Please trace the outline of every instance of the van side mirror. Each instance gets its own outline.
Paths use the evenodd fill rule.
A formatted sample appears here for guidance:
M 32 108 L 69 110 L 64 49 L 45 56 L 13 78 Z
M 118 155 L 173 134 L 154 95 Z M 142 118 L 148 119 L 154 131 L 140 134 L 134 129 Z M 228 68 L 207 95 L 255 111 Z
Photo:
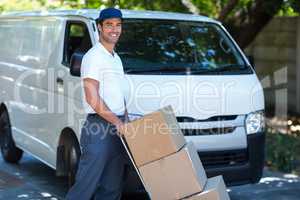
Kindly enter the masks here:
M 72 54 L 70 61 L 70 73 L 72 76 L 76 76 L 80 77 L 81 73 L 80 72 L 82 59 L 84 55 L 84 53 L 80 52 L 76 52 Z

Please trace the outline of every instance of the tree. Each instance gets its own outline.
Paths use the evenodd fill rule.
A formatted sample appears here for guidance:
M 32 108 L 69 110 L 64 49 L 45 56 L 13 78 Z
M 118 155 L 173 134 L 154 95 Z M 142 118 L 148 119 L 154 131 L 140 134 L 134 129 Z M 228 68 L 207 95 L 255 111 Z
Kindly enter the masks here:
M 242 1 L 234 0 L 229 0 L 225 5 L 220 12 L 218 19 L 224 23 L 242 48 L 246 47 L 254 40 L 256 36 L 271 20 L 271 19 L 281 11 L 284 12 L 285 9 L 289 8 L 293 8 L 297 11 L 296 5 L 300 5 L 295 2 L 299 0 L 285 1 L 287 0 L 246 0 Z
M 299 0 L 167 0 L 92 0 L 52 0 L 50 4 L 48 0 L 2 0 L 0 3 L 0 12 L 15 10 L 28 10 L 45 8 L 94 8 L 98 9 L 102 6 L 118 6 L 124 9 L 156 10 L 198 14 L 208 16 L 220 20 L 227 28 L 242 48 L 246 48 L 255 38 L 265 25 L 267 25 L 272 18 L 277 15 L 299 15 L 300 11 L 300 5 Z
M 240 1 L 230 0 L 221 12 L 219 18 L 227 27 L 242 48 L 247 47 L 254 39 L 257 34 L 262 30 L 264 26 L 268 24 L 272 18 L 276 15 L 283 6 L 285 0 L 258 0 L 246 2 L 243 6 L 239 5 Z
M 117 3 L 121 8 L 132 9 L 141 9 L 154 10 L 171 11 L 187 13 L 199 14 L 218 19 L 225 25 L 242 48 L 246 48 L 255 38 L 257 34 L 261 31 L 263 27 L 267 25 L 273 17 L 279 14 L 284 15 L 286 14 L 291 15 L 300 14 L 300 5 L 299 0 L 170 0 L 167 2 L 163 0 L 120 0 L 118 1 L 109 1 L 104 5 L 111 6 Z
M 0 2 L 0 12 L 9 11 L 13 11 L 30 10 L 35 10 L 41 7 L 41 6 L 40 2 L 36 1 L 32 2 L 31 0 L 3 0 L 1 1 Z

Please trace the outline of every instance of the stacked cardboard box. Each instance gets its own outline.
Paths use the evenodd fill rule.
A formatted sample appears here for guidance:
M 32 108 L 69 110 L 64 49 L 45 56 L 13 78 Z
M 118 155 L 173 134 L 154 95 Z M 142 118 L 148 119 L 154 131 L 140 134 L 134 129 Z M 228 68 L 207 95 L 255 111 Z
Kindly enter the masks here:
M 221 199 L 227 197 L 223 193 L 227 194 L 222 177 L 217 179 L 208 179 L 193 143 L 186 143 L 184 137 L 178 124 L 172 108 L 168 106 L 157 111 L 146 115 L 142 118 L 131 122 L 125 125 L 124 137 L 138 171 L 152 200 L 173 200 L 187 198 L 206 199 L 206 196 L 213 200 L 213 194 L 219 195 Z M 209 194 L 205 196 L 202 192 Z
M 146 115 L 144 117 L 126 124 L 124 136 L 137 166 L 139 167 L 148 163 L 159 159 L 169 155 L 178 151 L 184 146 L 186 142 L 184 137 L 178 124 L 175 116 L 171 107 L 169 106 L 157 111 Z
M 183 199 L 185 200 L 228 200 L 230 199 L 228 193 L 227 193 L 225 184 L 223 180 L 222 176 L 217 176 L 208 179 L 204 189 L 201 193 L 196 194 L 186 198 Z
M 164 157 L 159 160 L 150 163 L 140 167 L 139 170 L 151 195 L 152 199 L 162 199 L 166 200 L 171 199 L 181 199 L 192 194 L 196 193 L 201 192 L 204 188 L 207 178 L 204 170 L 198 155 L 192 143 L 188 143 L 178 152 L 168 156 Z

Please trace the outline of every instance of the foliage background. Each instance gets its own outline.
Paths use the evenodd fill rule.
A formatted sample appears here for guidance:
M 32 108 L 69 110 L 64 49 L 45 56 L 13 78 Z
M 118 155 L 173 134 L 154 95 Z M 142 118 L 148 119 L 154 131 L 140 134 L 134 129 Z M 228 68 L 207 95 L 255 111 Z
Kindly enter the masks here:
M 273 17 L 277 15 L 286 16 L 298 16 L 300 12 L 300 4 L 299 0 L 0 0 L 0 12 L 27 10 L 65 9 L 92 8 L 96 8 L 96 9 L 113 6 L 116 6 L 122 9 L 149 10 L 171 11 L 176 12 L 199 14 L 211 17 L 220 20 L 226 27 L 243 49 L 247 47 L 255 38 L 258 33 L 263 29 Z

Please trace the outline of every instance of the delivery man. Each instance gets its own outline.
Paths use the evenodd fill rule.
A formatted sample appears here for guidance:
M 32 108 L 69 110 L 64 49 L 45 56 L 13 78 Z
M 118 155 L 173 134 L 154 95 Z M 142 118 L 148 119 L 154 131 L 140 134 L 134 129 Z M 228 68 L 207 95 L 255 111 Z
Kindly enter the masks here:
M 117 200 L 121 198 L 124 170 L 125 164 L 129 162 L 126 152 L 119 137 L 122 129 L 126 115 L 124 88 L 126 84 L 122 63 L 118 55 L 114 50 L 114 48 L 121 34 L 122 28 L 122 14 L 120 10 L 113 8 L 108 8 L 101 11 L 96 23 L 100 33 L 99 42 L 84 55 L 81 67 L 81 78 L 83 85 L 83 101 L 84 107 L 87 117 L 82 129 L 80 143 L 82 151 L 74 185 L 67 194 L 66 199 L 73 200 L 88 200 L 92 198 L 99 200 Z

